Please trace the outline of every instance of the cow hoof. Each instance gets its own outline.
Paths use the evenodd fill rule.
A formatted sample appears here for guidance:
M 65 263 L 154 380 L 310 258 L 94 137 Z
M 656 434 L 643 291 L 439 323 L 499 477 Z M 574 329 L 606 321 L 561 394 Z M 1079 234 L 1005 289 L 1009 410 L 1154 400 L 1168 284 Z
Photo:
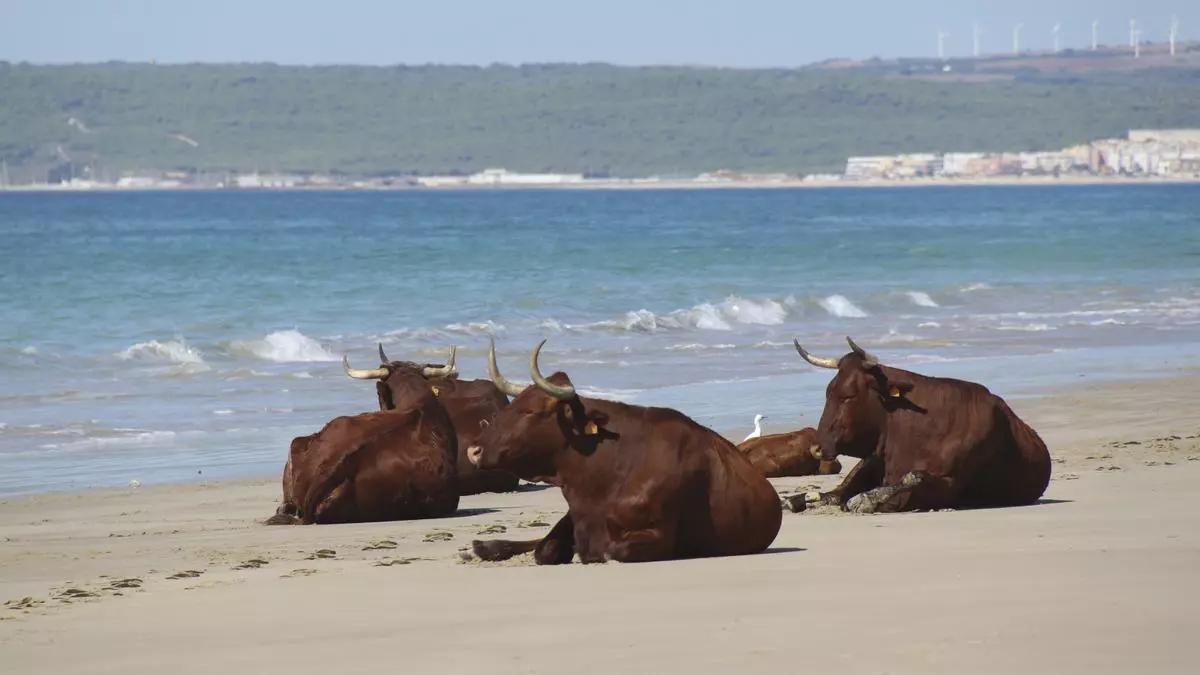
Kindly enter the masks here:
M 264 525 L 290 525 L 299 524 L 299 518 L 293 515 L 281 513 L 277 513 L 264 521 Z
M 877 506 L 865 493 L 854 496 L 844 504 L 844 509 L 849 512 L 864 514 L 875 513 Z
M 900 486 L 906 488 L 914 488 L 924 481 L 928 476 L 927 472 L 923 471 L 911 471 L 905 474 L 901 480 Z
M 501 540 L 474 540 L 472 543 L 472 551 L 477 558 L 486 561 L 502 561 L 513 557 L 516 553 L 509 542 Z

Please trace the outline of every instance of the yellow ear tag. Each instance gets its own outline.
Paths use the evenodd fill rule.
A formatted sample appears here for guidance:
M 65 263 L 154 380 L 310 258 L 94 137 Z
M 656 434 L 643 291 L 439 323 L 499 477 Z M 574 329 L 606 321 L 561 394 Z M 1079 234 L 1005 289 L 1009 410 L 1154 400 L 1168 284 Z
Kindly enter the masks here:
M 437 386 L 432 386 L 431 389 L 432 394 L 436 397 L 440 396 L 440 390 Z
M 893 398 L 897 398 L 901 397 L 902 393 L 899 388 L 893 385 L 889 390 L 889 396 Z
M 584 431 L 586 435 L 596 435 L 599 430 L 597 425 L 594 422 L 590 421 L 585 425 Z

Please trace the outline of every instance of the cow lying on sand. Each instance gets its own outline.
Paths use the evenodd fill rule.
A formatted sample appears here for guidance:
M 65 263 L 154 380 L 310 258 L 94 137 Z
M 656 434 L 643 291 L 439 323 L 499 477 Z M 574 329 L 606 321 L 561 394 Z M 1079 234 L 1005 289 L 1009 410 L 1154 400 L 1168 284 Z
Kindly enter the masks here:
M 979 384 L 953 379 L 928 377 L 884 365 L 848 338 L 851 351 L 840 359 L 814 357 L 793 341 L 801 357 L 815 366 L 838 370 L 827 388 L 827 401 L 817 430 L 823 466 L 842 454 L 863 459 L 834 490 L 821 496 L 821 500 L 853 511 L 873 512 L 1023 505 L 1037 502 L 1048 485 L 1051 467 L 1049 451 L 1034 430 L 1020 420 L 1004 401 Z
M 489 356 L 490 375 L 498 388 L 515 397 L 467 452 L 470 461 L 481 468 L 501 468 L 528 480 L 550 480 L 560 485 L 569 510 L 544 539 L 524 542 L 494 540 L 473 542 L 474 553 L 484 560 L 500 560 L 532 550 L 537 564 L 569 564 L 576 553 L 584 563 L 612 560 L 627 562 L 762 552 L 774 540 L 781 522 L 781 505 L 773 487 L 727 440 L 676 411 L 580 397 L 564 372 L 543 378 L 537 364 L 544 339 L 532 352 L 530 366 L 534 386 L 520 387 L 506 381 L 496 369 L 494 343 Z
M 841 465 L 836 459 L 832 462 L 822 465 L 816 430 L 809 426 L 800 430 L 751 438 L 739 443 L 737 448 L 765 477 L 779 477 L 836 474 L 841 472 Z
M 268 524 L 364 522 L 424 518 L 450 515 L 457 509 L 459 494 L 456 471 L 457 447 L 454 428 L 442 405 L 419 375 L 405 375 L 390 384 L 406 403 L 392 410 L 335 418 L 316 434 L 293 439 L 282 479 L 283 502 Z
M 501 471 L 480 470 L 465 459 L 465 449 L 475 444 L 483 428 L 500 409 L 508 405 L 508 398 L 488 380 L 458 380 L 456 366 L 456 349 L 452 347 L 446 364 L 438 365 L 389 360 L 379 344 L 380 367 L 372 369 L 353 369 L 344 361 L 345 372 L 352 378 L 375 380 L 380 410 L 389 410 L 406 407 L 405 392 L 412 377 L 420 377 L 427 381 L 427 389 L 434 394 L 445 408 L 454 427 L 459 451 L 457 462 L 459 495 L 468 495 L 486 492 L 505 492 L 515 490 L 519 482 L 517 476 Z

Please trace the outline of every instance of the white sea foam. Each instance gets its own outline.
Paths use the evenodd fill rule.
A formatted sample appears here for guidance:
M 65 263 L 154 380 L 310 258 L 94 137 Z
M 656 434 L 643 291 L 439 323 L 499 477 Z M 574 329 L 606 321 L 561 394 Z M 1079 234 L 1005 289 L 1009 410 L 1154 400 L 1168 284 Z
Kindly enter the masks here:
M 1005 323 L 995 327 L 996 330 L 1026 332 L 1043 332 L 1056 330 L 1058 328 L 1045 323 L 1037 323 L 1017 324 Z
M 30 345 L 20 349 L 20 353 L 24 355 L 37 355 L 38 351 L 37 347 Z
M 652 332 L 687 329 L 726 331 L 732 330 L 735 324 L 752 325 L 777 325 L 783 323 L 788 313 L 784 304 L 771 299 L 750 299 L 737 296 L 730 296 L 720 303 L 702 303 L 686 309 L 679 309 L 661 315 L 644 308 L 627 312 L 619 318 L 585 324 L 573 325 L 565 324 L 553 319 L 543 320 L 540 325 L 544 328 L 557 331 L 566 330 L 613 330 L 635 332 Z
M 818 300 L 818 304 L 830 315 L 841 318 L 863 318 L 869 316 L 866 312 L 852 303 L 849 299 L 842 295 L 838 294 L 834 294 L 822 299 Z
M 736 344 L 726 343 L 715 344 L 687 343 L 682 343 L 669 346 L 665 349 L 668 351 L 695 351 L 732 349 L 736 348 Z
M 337 357 L 317 341 L 295 330 L 286 330 L 273 332 L 258 340 L 230 342 L 231 351 L 274 362 L 327 362 L 338 361 Z
M 986 283 L 979 282 L 977 283 L 972 283 L 966 286 L 960 288 L 960 292 L 967 293 L 985 290 L 989 290 L 993 287 Z
M 187 364 L 200 365 L 205 363 L 201 353 L 197 350 L 187 345 L 185 341 L 181 339 L 162 342 L 155 340 L 135 344 L 118 353 L 118 358 L 129 361 L 148 361 L 167 362 L 179 364 Z
M 729 317 L 738 323 L 758 325 L 780 325 L 788 315 L 784 305 L 771 299 L 755 300 L 734 296 L 730 296 L 719 306 L 722 314 Z
M 479 322 L 453 323 L 446 325 L 444 330 L 472 335 L 492 335 L 506 330 L 505 326 L 496 323 L 490 320 Z
M 918 328 L 936 328 L 941 327 L 941 323 L 934 321 L 923 322 L 918 324 Z
M 42 444 L 40 448 L 50 450 L 74 451 L 100 449 L 116 447 L 141 447 L 173 444 L 177 435 L 175 431 L 144 431 L 128 435 L 108 436 L 100 436 L 62 443 L 54 443 Z
M 927 307 L 939 307 L 940 305 L 931 298 L 927 293 L 919 291 L 907 291 L 906 294 L 912 303 L 918 306 Z

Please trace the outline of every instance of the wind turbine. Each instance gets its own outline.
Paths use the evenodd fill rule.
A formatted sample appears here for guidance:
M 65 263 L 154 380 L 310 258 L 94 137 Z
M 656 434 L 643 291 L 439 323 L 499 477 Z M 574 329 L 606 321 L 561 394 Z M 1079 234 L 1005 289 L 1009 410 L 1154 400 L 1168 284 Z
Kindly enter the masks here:
M 1061 23 L 1055 23 L 1052 29 L 1053 45 L 1053 49 L 1054 53 L 1060 52 L 1060 39 Z
M 949 33 L 941 30 L 937 31 L 937 52 L 939 60 L 944 60 L 944 44 L 945 38 L 949 36 Z
M 1092 35 L 1091 48 L 1092 51 L 1096 51 L 1098 47 L 1098 34 L 1099 20 L 1093 20 L 1091 26 L 1092 30 L 1091 37 Z
M 1169 48 L 1171 57 L 1176 55 L 1176 42 L 1179 25 L 1178 16 L 1172 16 L 1171 21 L 1169 35 Z
M 1129 20 L 1130 42 L 1130 47 L 1133 48 L 1136 46 L 1137 36 L 1136 38 L 1137 27 L 1137 23 L 1136 18 L 1132 18 Z
M 1017 56 L 1020 52 L 1020 32 L 1023 27 L 1023 23 L 1018 23 L 1013 26 L 1012 37 L 1013 54 Z
M 978 22 L 974 22 L 972 31 L 973 39 L 973 56 L 977 59 L 981 53 L 981 42 L 982 30 Z
M 1134 59 L 1140 58 L 1140 38 L 1142 33 L 1141 29 L 1137 29 L 1133 32 L 1134 40 Z

